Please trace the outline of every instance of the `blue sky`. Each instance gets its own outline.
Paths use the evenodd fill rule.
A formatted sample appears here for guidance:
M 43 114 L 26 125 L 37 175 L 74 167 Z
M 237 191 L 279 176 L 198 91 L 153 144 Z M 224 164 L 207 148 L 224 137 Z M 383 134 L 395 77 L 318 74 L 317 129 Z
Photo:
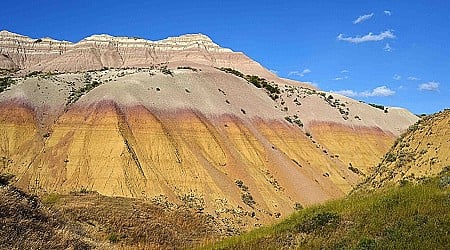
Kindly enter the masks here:
M 76 42 L 89 35 L 103 33 L 119 36 L 134 36 L 154 40 L 187 33 L 202 33 L 208 35 L 217 43 L 224 47 L 243 52 L 280 76 L 313 83 L 323 90 L 343 93 L 359 100 L 391 106 L 405 107 L 418 114 L 435 112 L 450 107 L 450 0 L 408 1 L 386 1 L 382 0 L 360 1 L 228 1 L 102 1 L 6 1 L 2 3 L 0 19 L 0 30 L 4 29 L 36 38 L 48 36 L 56 39 Z

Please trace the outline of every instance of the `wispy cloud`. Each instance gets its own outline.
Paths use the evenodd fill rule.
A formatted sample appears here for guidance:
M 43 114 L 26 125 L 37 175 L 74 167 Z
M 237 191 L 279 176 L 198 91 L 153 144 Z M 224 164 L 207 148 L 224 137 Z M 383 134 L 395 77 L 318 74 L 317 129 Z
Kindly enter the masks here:
M 278 71 L 271 69 L 269 69 L 269 71 L 276 75 L 278 75 Z
M 345 70 L 341 70 L 340 73 L 349 73 L 349 70 L 343 69 Z
M 348 79 L 348 76 L 343 76 L 341 77 L 336 77 L 331 80 L 338 81 Z
M 419 86 L 419 90 L 424 91 L 438 91 L 439 89 L 439 87 L 440 83 L 438 82 L 431 81 L 429 82 L 420 84 Z
M 350 97 L 384 97 L 391 96 L 395 94 L 395 91 L 391 89 L 386 86 L 380 86 L 368 91 L 358 92 L 351 90 L 347 90 L 331 91 L 331 92 L 343 95 Z
M 353 24 L 358 24 L 370 19 L 371 18 L 374 16 L 374 13 L 370 13 L 370 14 L 363 15 L 358 17 L 358 18 L 353 21 Z
M 376 97 L 374 96 L 382 97 L 391 96 L 395 94 L 395 91 L 392 90 L 386 86 L 381 86 L 376 88 L 371 91 L 366 91 L 361 93 L 361 96 L 366 97 Z
M 330 92 L 339 94 L 350 97 L 354 97 L 358 96 L 358 93 L 352 90 L 339 90 L 337 91 L 330 91 Z
M 401 76 L 397 74 L 394 74 L 393 79 L 396 80 L 400 80 L 401 78 Z
M 358 44 L 359 43 L 374 41 L 380 41 L 386 39 L 391 39 L 395 38 L 395 37 L 394 33 L 390 30 L 387 30 L 383 32 L 375 35 L 371 32 L 368 34 L 361 37 L 362 36 L 350 37 L 344 37 L 344 35 L 343 34 L 339 34 L 337 37 L 338 40 L 342 41 L 346 41 L 352 43 Z
M 407 79 L 413 81 L 417 81 L 421 79 L 413 76 L 409 76 Z
M 293 76 L 291 75 L 302 77 L 306 75 L 307 74 L 311 73 L 311 70 L 309 69 L 304 69 L 304 70 L 300 72 L 301 71 L 292 71 L 288 73 L 288 76 Z
M 383 50 L 387 52 L 391 52 L 392 50 L 392 48 L 389 43 L 386 43 L 383 49 Z
M 383 13 L 388 16 L 391 16 L 392 14 L 392 12 L 388 10 L 384 10 Z

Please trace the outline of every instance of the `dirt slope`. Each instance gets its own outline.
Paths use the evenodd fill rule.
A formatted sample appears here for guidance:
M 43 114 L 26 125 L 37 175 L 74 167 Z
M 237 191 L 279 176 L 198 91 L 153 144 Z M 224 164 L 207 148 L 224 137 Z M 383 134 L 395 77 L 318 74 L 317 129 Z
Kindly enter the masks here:
M 450 110 L 445 110 L 423 118 L 415 124 L 410 127 L 406 133 L 396 140 L 393 146 L 384 157 L 382 162 L 376 167 L 374 172 L 366 181 L 362 187 L 374 188 L 401 183 L 405 181 L 417 182 L 439 173 L 446 167 L 450 167 Z

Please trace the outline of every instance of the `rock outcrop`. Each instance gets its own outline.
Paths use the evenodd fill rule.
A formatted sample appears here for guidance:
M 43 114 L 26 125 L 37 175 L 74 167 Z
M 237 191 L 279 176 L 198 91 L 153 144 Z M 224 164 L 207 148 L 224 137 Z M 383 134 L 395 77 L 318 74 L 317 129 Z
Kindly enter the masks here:
M 242 53 L 223 48 L 216 44 L 207 36 L 200 34 L 190 34 L 177 37 L 171 37 L 158 41 L 151 41 L 139 38 L 127 37 L 115 37 L 108 35 L 93 35 L 75 43 L 64 41 L 59 41 L 49 38 L 34 39 L 3 30 L 0 34 L 0 53 L 2 57 L 0 61 L 0 67 L 13 70 L 20 69 L 26 72 L 40 71 L 47 72 L 75 72 L 108 68 L 146 68 L 156 65 L 168 63 L 175 66 L 189 64 L 196 64 L 217 67 L 227 67 L 237 69 L 247 74 L 255 74 L 271 80 L 277 78 L 274 74 L 264 68 L 258 63 L 252 60 Z

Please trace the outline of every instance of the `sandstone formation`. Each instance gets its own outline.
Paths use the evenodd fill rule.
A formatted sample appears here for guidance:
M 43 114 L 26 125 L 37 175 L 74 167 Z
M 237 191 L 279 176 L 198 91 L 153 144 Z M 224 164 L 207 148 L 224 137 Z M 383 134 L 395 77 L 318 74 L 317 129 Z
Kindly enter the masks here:
M 180 202 L 219 216 L 244 216 L 255 224 L 290 213 L 295 207 L 318 203 L 345 195 L 364 177 L 386 152 L 399 134 L 416 121 L 417 117 L 404 109 L 392 108 L 381 110 L 346 97 L 317 90 L 308 85 L 279 78 L 243 54 L 219 47 L 204 35 L 187 35 L 155 42 L 134 38 L 118 38 L 105 35 L 95 35 L 76 43 L 56 41 L 48 38 L 33 39 L 1 30 L 0 35 L 1 68 L 9 72 L 15 83 L 0 95 L 0 171 L 13 173 L 16 177 L 16 185 L 36 193 L 67 192 L 82 190 L 93 190 L 105 195 L 145 198 L 164 197 L 173 202 Z M 228 70 L 222 71 L 219 67 L 232 68 L 244 73 L 266 78 L 250 78 Z M 264 88 L 251 81 L 263 81 Z

